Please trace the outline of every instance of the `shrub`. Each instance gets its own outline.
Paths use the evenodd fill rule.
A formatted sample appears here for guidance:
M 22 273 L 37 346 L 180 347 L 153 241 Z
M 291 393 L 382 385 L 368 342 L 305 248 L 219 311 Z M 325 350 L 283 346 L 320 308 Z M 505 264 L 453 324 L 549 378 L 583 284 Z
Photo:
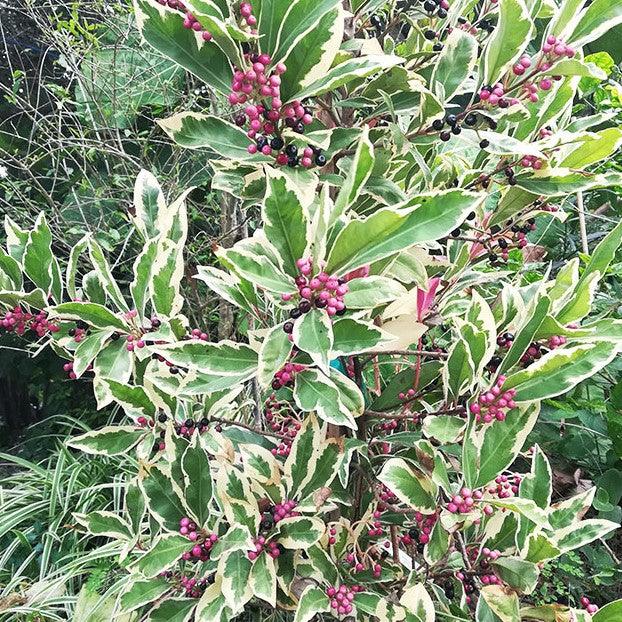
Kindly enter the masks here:
M 128 421 L 74 437 L 69 446 L 85 453 L 136 456 L 139 469 L 126 482 L 124 512 L 93 511 L 74 515 L 86 532 L 115 540 L 126 576 L 115 584 L 118 612 L 151 620 L 229 620 L 245 612 L 254 619 L 277 608 L 304 622 L 316 617 L 369 620 L 516 622 L 522 620 L 613 621 L 619 618 L 620 601 L 599 608 L 586 598 L 572 607 L 560 604 L 534 605 L 532 598 L 543 564 L 612 532 L 618 524 L 586 516 L 595 491 L 554 500 L 550 463 L 538 446 L 525 447 L 543 400 L 566 393 L 610 363 L 622 347 L 621 321 L 589 315 L 599 282 L 622 240 L 622 224 L 610 231 L 581 268 L 579 257 L 529 280 L 502 267 L 530 249 L 528 234 L 540 222 L 567 217 L 561 203 L 571 194 L 621 184 L 620 173 L 590 170 L 617 150 L 622 133 L 616 126 L 591 132 L 604 118 L 570 116 L 580 77 L 601 78 L 603 70 L 582 60 L 581 47 L 622 20 L 615 1 L 547 3 L 509 0 L 487 3 L 353 3 L 348 14 L 337 0 L 263 0 L 259 4 L 136 0 L 135 11 L 144 41 L 203 80 L 215 93 L 212 114 L 180 113 L 159 123 L 182 148 L 203 149 L 213 173 L 212 187 L 262 215 L 253 236 L 214 250 L 221 267 L 199 267 L 195 276 L 236 311 L 236 339 L 215 342 L 204 328 L 190 325 L 181 288 L 187 232 L 186 193 L 168 201 L 152 173 L 141 171 L 135 188 L 135 235 L 142 242 L 130 285 L 118 282 L 99 243 L 87 236 L 75 245 L 65 267 L 55 257 L 44 214 L 30 231 L 7 219 L 7 250 L 1 257 L 5 329 L 49 344 L 64 360 L 69 378 L 91 378 L 98 405 L 120 404 Z M 88 264 L 81 284 L 76 276 Z

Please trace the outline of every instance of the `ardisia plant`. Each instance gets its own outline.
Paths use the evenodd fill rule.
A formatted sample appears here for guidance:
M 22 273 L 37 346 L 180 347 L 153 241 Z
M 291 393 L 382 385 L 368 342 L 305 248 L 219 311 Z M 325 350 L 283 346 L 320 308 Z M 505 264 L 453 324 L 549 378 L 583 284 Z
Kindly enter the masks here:
M 6 220 L 7 250 L 0 255 L 2 327 L 32 341 L 33 352 L 47 344 L 57 352 L 70 378 L 91 383 L 100 408 L 116 403 L 125 413 L 123 422 L 73 438 L 71 448 L 92 454 L 125 455 L 136 476 L 124 482 L 124 511 L 76 514 L 76 527 L 110 540 L 122 570 L 107 589 L 119 614 L 136 620 L 205 622 L 271 616 L 276 608 L 297 622 L 313 620 L 619 622 L 621 602 L 534 606 L 531 597 L 545 563 L 611 533 L 619 525 L 589 516 L 594 488 L 566 498 L 554 498 L 550 463 L 539 447 L 527 442 L 543 400 L 566 393 L 610 363 L 622 349 L 622 322 L 590 313 L 600 282 L 622 241 L 622 224 L 612 229 L 582 265 L 578 258 L 528 281 L 505 262 L 530 249 L 529 234 L 539 224 L 566 217 L 572 194 L 622 184 L 621 174 L 591 172 L 622 143 L 622 132 L 601 115 L 572 119 L 571 112 L 580 76 L 603 77 L 599 68 L 583 60 L 582 47 L 622 20 L 617 0 L 576 1 L 407 2 L 388 3 L 332 0 L 159 0 L 135 0 L 136 21 L 145 42 L 184 67 L 213 90 L 212 114 L 181 113 L 159 123 L 182 148 L 201 149 L 213 173 L 212 190 L 232 196 L 258 223 L 251 236 L 227 248 L 214 246 L 214 265 L 198 267 L 194 276 L 236 311 L 236 337 L 218 343 L 184 316 L 186 194 L 168 201 L 154 176 L 143 170 L 137 178 L 132 215 L 138 252 L 130 285 L 118 282 L 101 246 L 90 236 L 79 241 L 61 267 L 43 214 L 30 231 Z

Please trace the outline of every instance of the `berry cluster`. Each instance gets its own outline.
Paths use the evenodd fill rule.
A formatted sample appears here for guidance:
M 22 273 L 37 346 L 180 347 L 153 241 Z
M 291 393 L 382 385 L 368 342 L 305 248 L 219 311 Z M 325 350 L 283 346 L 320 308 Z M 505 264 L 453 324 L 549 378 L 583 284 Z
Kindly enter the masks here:
M 203 341 L 209 341 L 209 335 L 205 332 L 198 328 L 193 328 L 190 332 L 190 338 L 195 339 Z
M 276 523 L 287 518 L 299 516 L 301 514 L 293 510 L 299 504 L 294 500 L 287 500 L 282 503 L 274 505 L 272 509 L 272 515 L 275 523 Z
M 536 156 L 525 155 L 520 161 L 520 165 L 525 168 L 531 168 L 534 170 L 540 170 L 544 165 L 544 161 Z
M 74 363 L 72 362 L 68 362 L 64 364 L 63 365 L 63 370 L 68 373 L 68 378 L 72 380 L 76 380 L 77 376 L 73 370 Z M 93 364 L 91 363 L 87 366 L 86 371 L 92 371 L 93 369 Z
M 336 544 L 336 539 L 337 531 L 335 527 L 331 526 L 329 530 L 329 534 L 328 543 L 329 545 L 333 545 Z
M 204 592 L 209 583 L 213 582 L 213 575 L 208 578 L 198 579 L 194 577 L 189 577 L 183 574 L 180 579 L 180 587 L 183 591 L 183 593 L 186 597 L 195 598 L 200 598 Z
M 582 596 L 580 599 L 580 603 L 589 614 L 593 614 L 597 612 L 599 608 L 596 604 L 591 603 L 591 601 L 586 596 Z
M 293 386 L 295 374 L 305 369 L 305 365 L 293 363 L 287 363 L 278 371 L 276 373 L 271 385 L 274 391 L 286 386 Z
M 511 105 L 518 103 L 519 100 L 513 97 L 506 97 L 505 86 L 500 82 L 493 85 L 485 85 L 480 91 L 478 95 L 481 102 L 483 102 L 491 107 L 507 108 Z
M 475 416 L 477 423 L 489 423 L 496 419 L 498 421 L 504 421 L 508 412 L 517 406 L 513 399 L 516 393 L 515 389 L 510 389 L 504 392 L 502 387 L 506 379 L 502 374 L 497 380 L 496 384 L 487 392 L 481 395 L 476 403 L 471 404 L 470 411 Z
M 429 542 L 432 530 L 438 519 L 438 512 L 434 512 L 433 514 L 425 515 L 417 511 L 414 516 L 416 524 L 417 525 L 410 528 L 407 535 L 410 541 L 405 540 L 406 536 L 403 537 L 403 541 L 408 544 L 416 541 L 421 548 L 420 552 L 423 552 L 423 546 Z
M 335 613 L 339 615 L 346 615 L 351 613 L 353 609 L 353 603 L 356 593 L 362 590 L 362 587 L 356 585 L 348 586 L 342 584 L 336 587 L 329 587 L 326 591 L 326 595 L 331 599 L 330 604 Z
M 564 43 L 562 39 L 552 35 L 549 35 L 542 47 L 542 52 L 547 55 L 550 59 L 554 59 L 562 57 L 573 58 L 577 52 L 572 47 Z
M 157 0 L 160 5 L 167 6 L 172 9 L 179 11 L 184 14 L 184 19 L 183 24 L 184 28 L 189 29 L 201 34 L 203 41 L 212 41 L 212 36 L 208 31 L 204 29 L 193 14 L 188 11 L 184 3 L 180 0 Z
M 510 498 L 518 494 L 520 483 L 522 479 L 520 475 L 514 475 L 513 480 L 512 480 L 506 475 L 500 475 L 495 478 L 494 485 L 491 485 L 487 490 L 488 493 L 495 496 L 500 499 Z
M 441 19 L 447 18 L 447 12 L 450 6 L 448 0 L 425 0 L 423 7 L 430 17 L 434 15 Z
M 214 533 L 205 535 L 198 531 L 195 523 L 189 517 L 184 517 L 179 521 L 180 526 L 179 533 L 187 537 L 190 541 L 195 543 L 193 547 L 182 555 L 182 559 L 186 561 L 194 560 L 201 561 L 207 561 L 210 555 L 210 551 L 218 540 L 218 536 Z
M 261 536 L 254 541 L 255 551 L 248 551 L 248 557 L 252 562 L 264 551 L 271 557 L 274 559 L 278 558 L 281 554 L 283 549 L 281 545 L 274 541 L 267 542 L 265 536 Z
M 462 572 L 458 571 L 456 574 L 457 579 L 462 582 L 463 588 L 466 595 L 465 599 L 467 604 L 470 605 L 472 604 L 472 597 L 471 595 L 475 592 L 477 588 L 474 577 L 470 575 L 466 575 Z
M 12 332 L 22 337 L 29 330 L 36 334 L 40 338 L 44 336 L 48 333 L 57 333 L 60 327 L 47 319 L 47 314 L 43 310 L 36 314 L 25 311 L 21 306 L 17 306 L 12 310 L 6 312 L 0 320 L 0 327 L 8 332 Z
M 280 401 L 276 398 L 276 394 L 272 393 L 267 399 L 265 403 L 265 417 L 269 427 L 272 431 L 287 437 L 281 440 L 278 447 L 271 449 L 273 455 L 287 457 L 290 452 L 292 443 L 302 425 L 300 421 L 294 416 L 289 403 L 284 401 Z
M 295 319 L 310 311 L 313 306 L 319 309 L 325 309 L 329 316 L 342 315 L 346 312 L 344 298 L 348 291 L 348 286 L 345 280 L 329 274 L 322 270 L 317 275 L 313 276 L 313 258 L 303 259 L 297 259 L 297 266 L 300 272 L 299 276 L 295 279 L 300 299 L 298 306 L 290 311 L 290 318 Z M 293 329 L 293 322 L 286 322 L 283 328 L 286 333 L 291 333 Z M 286 302 L 291 301 L 295 294 L 282 294 L 282 300 Z
M 368 536 L 375 537 L 382 536 L 384 532 L 382 525 L 380 521 L 382 514 L 380 510 L 376 509 L 373 513 L 373 520 L 368 530 Z
M 246 27 L 250 27 L 252 33 L 256 33 L 253 29 L 257 24 L 257 18 L 253 14 L 252 4 L 243 1 L 240 5 L 240 14 L 241 18 L 239 24 L 242 28 Z
M 447 506 L 447 510 L 452 513 L 458 513 L 465 514 L 470 512 L 473 508 L 475 501 L 481 500 L 482 496 L 482 492 L 477 490 L 473 491 L 465 487 L 460 490 L 459 494 L 453 495 Z

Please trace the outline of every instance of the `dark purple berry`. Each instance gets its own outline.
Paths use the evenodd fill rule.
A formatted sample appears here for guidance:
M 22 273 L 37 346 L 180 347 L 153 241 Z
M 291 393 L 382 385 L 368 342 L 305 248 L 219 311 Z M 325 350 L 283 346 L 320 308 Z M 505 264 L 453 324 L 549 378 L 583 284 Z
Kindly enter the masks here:
M 162 413 L 158 415 L 158 420 L 160 423 L 164 423 L 166 422 L 168 418 L 166 414 Z
M 446 142 L 450 140 L 451 138 L 451 133 L 447 131 L 444 131 L 440 133 L 440 137 L 441 141 Z
M 298 152 L 298 150 L 297 146 L 293 144 L 289 144 L 285 149 L 286 154 L 291 157 L 296 156 Z
M 439 131 L 443 128 L 444 124 L 444 121 L 441 119 L 436 119 L 432 124 L 432 128 L 437 131 Z
M 291 334 L 293 331 L 294 324 L 290 321 L 286 322 L 285 322 L 283 326 L 283 331 L 287 334 Z
M 430 29 L 429 29 L 424 32 L 424 36 L 427 40 L 431 40 L 435 39 L 437 35 L 435 31 Z
M 274 137 L 270 143 L 271 147 L 276 150 L 280 150 L 284 145 L 284 143 L 283 139 L 279 137 Z
M 318 166 L 323 167 L 326 163 L 327 160 L 325 155 L 320 153 L 321 154 L 316 155 L 315 160 L 315 164 Z
M 466 116 L 464 121 L 467 126 L 472 126 L 476 125 L 477 121 L 477 117 L 476 115 L 471 113 Z
M 289 314 L 290 318 L 295 319 L 296 319 L 302 315 L 302 311 L 298 308 L 295 308 L 291 310 Z
M 311 309 L 312 307 L 310 302 L 306 300 L 300 303 L 298 308 L 301 313 L 308 313 Z
M 481 149 L 486 149 L 490 144 L 490 142 L 486 139 L 484 139 L 480 141 L 479 145 Z

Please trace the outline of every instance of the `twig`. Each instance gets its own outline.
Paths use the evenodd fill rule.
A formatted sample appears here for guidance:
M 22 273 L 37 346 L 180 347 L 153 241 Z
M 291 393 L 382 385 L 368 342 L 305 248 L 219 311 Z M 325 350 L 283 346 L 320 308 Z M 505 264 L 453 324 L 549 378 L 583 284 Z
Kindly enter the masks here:
M 254 426 L 240 422 L 228 419 L 213 416 L 209 417 L 210 421 L 231 425 L 246 429 L 261 435 L 275 437 L 284 440 L 289 440 L 287 436 L 273 432 L 265 430 L 259 430 Z

